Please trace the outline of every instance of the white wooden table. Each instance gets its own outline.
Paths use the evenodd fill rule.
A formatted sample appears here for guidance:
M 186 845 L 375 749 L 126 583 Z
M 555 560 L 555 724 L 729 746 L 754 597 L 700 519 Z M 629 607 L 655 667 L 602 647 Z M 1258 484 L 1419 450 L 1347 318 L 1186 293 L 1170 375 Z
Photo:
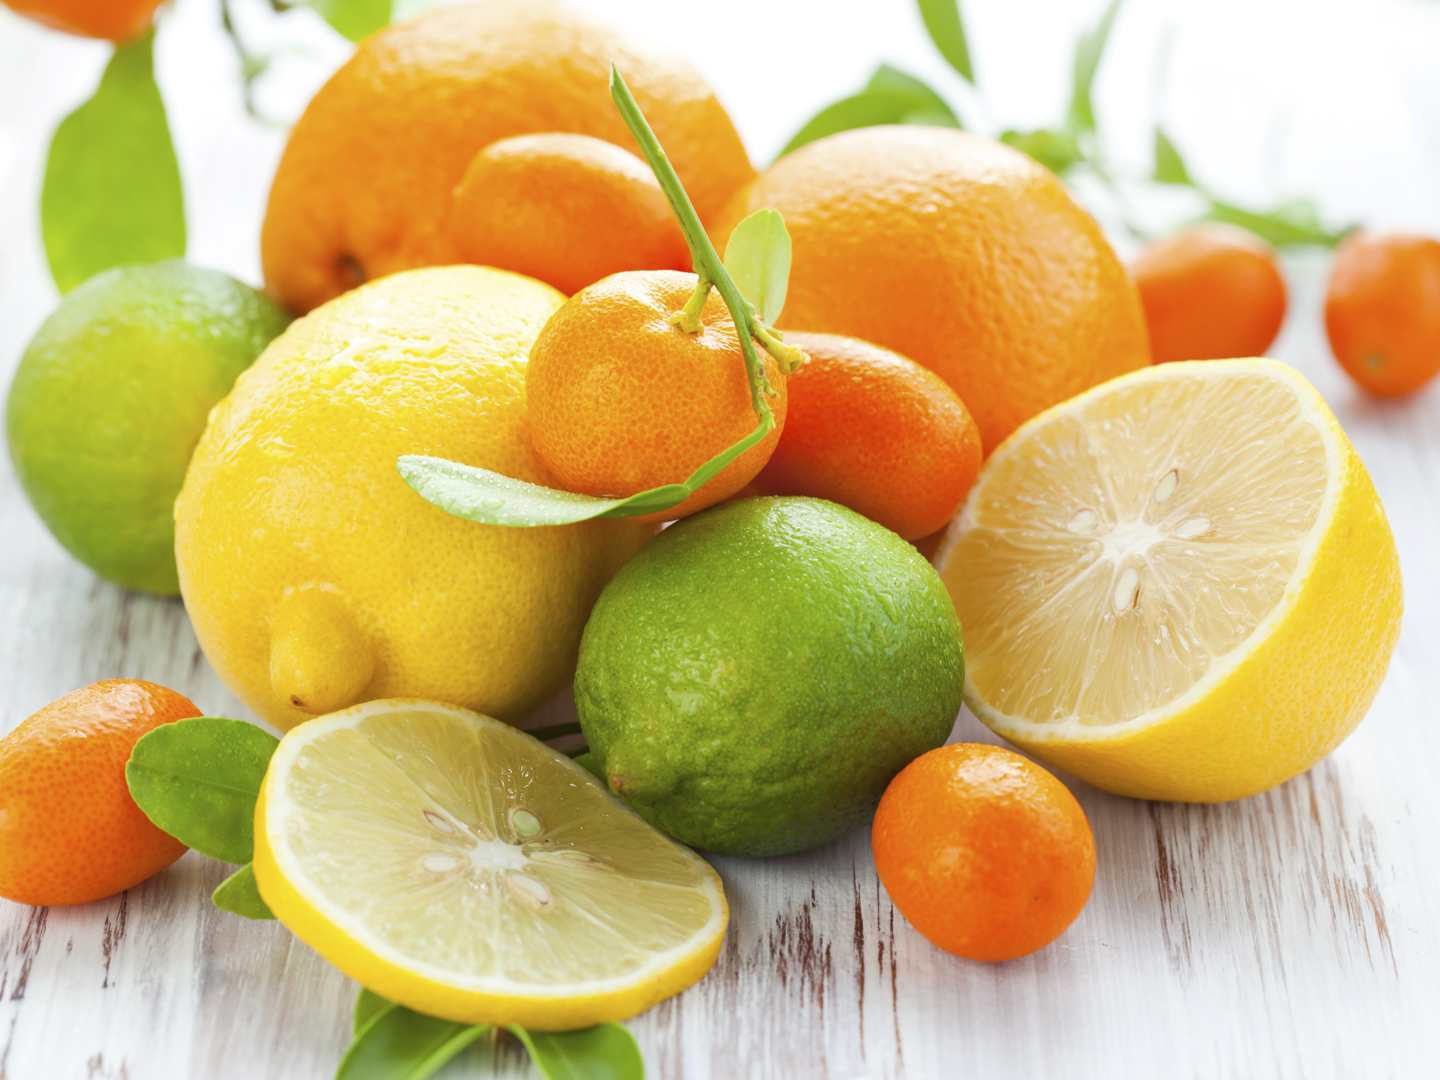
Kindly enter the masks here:
M 1072 783 L 1096 834 L 1099 867 L 1091 903 L 1065 937 L 1031 957 L 996 966 L 940 953 L 910 929 L 879 888 L 865 831 L 808 854 L 765 860 L 715 859 L 732 904 L 732 925 L 716 969 L 694 988 L 630 1022 L 654 1078 L 1289 1077 L 1423 1077 L 1440 1075 L 1440 734 L 1440 385 L 1402 404 L 1381 404 L 1355 391 L 1329 357 L 1316 311 L 1326 262 L 1310 255 L 1289 261 L 1293 312 L 1275 352 L 1310 377 L 1332 405 L 1371 471 L 1397 537 L 1405 579 L 1405 624 L 1387 681 L 1358 733 L 1306 775 L 1245 802 L 1209 807 L 1133 802 Z M 155 1078 L 328 1078 L 345 1048 L 355 986 L 275 923 L 253 923 L 212 909 L 207 896 L 227 869 L 194 853 L 122 896 L 71 908 L 33 909 L 0 900 L 0 1080 L 151 1080 Z M 0 733 L 64 692 L 107 677 L 140 677 L 179 689 L 209 713 L 252 718 L 223 687 L 198 649 L 181 603 L 120 592 L 66 557 L 32 514 L 5 459 L 0 462 Z M 612 19 L 675 41 L 719 88 L 758 158 L 767 157 L 813 108 L 853 88 L 882 57 L 906 65 L 966 100 L 929 50 L 906 0 L 834 5 L 819 27 L 805 11 L 776 5 L 770 38 L 751 33 L 765 4 L 736 3 L 733 25 L 708 6 L 636 1 L 604 5 Z M 1353 48 L 1374 63 L 1358 113 L 1337 116 L 1326 149 L 1299 157 L 1298 173 L 1337 215 L 1407 217 L 1440 235 L 1440 104 L 1440 75 L 1424 66 L 1440 53 L 1440 4 L 1393 4 L 1379 25 L 1307 30 L 1307 48 Z M 280 138 L 240 116 L 211 0 L 180 0 L 158 50 L 189 193 L 193 259 L 256 280 L 255 235 Z M 105 50 L 36 30 L 0 9 L 0 374 L 6 386 L 23 344 L 55 301 L 39 252 L 34 210 L 47 129 L 93 86 Z M 1072 29 L 1094 15 L 1050 0 L 1005 6 L 967 5 L 981 67 L 1014 91 L 1016 66 L 1038 66 L 1054 113 Z M 1298 82 L 1322 96 L 1323 65 L 1259 80 L 1260 105 L 1218 92 L 1211 103 L 1235 114 L 1225 139 L 1198 121 L 1190 126 L 1201 163 L 1235 162 L 1234 185 L 1264 191 L 1246 151 L 1265 111 L 1287 107 L 1301 130 L 1313 117 L 1269 91 Z M 1140 2 L 1116 34 L 1116 75 L 1099 88 L 1121 121 L 1136 117 L 1121 59 L 1142 71 L 1154 28 L 1175 11 Z M 313 53 L 281 72 L 271 93 L 293 111 L 346 50 L 312 25 Z M 480 1044 L 443 1075 L 530 1075 L 514 1044 Z M 1219 41 L 1238 4 L 1199 14 L 1194 40 Z M 779 67 L 786 47 L 810 40 L 799 74 Z M 1045 120 L 1018 90 L 1008 99 L 1020 122 Z M 965 712 L 954 738 L 996 741 Z M 1180 117 L 1205 115 L 1183 86 L 1172 90 Z M 1182 47 L 1176 70 L 1214 74 Z M 573 707 L 558 699 L 536 723 L 563 720 Z M 1284 6 L 1251 3 L 1262 28 Z

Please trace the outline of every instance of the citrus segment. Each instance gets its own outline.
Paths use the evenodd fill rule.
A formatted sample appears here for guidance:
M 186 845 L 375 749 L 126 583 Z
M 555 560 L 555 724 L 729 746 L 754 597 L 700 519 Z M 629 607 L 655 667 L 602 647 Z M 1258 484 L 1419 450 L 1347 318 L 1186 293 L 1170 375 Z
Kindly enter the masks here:
M 1268 360 L 1177 363 L 1124 376 L 1040 415 L 1013 435 L 985 466 L 939 557 L 965 631 L 968 661 L 966 699 L 980 720 L 1030 753 L 1110 791 L 1150 798 L 1216 801 L 1252 795 L 1307 769 L 1353 730 L 1378 688 L 1398 632 L 1401 603 L 1399 567 L 1391 534 L 1364 467 L 1318 394 L 1294 370 Z
M 655 831 L 613 798 L 590 773 L 525 733 L 469 711 L 423 701 L 374 701 L 306 724 L 286 736 L 272 761 L 257 810 L 255 873 L 262 894 L 277 916 L 332 963 L 376 992 L 421 1012 L 462 1022 L 522 1025 L 535 1030 L 569 1030 L 629 1017 L 688 986 L 707 971 L 717 956 L 728 915 L 719 877 L 699 857 Z

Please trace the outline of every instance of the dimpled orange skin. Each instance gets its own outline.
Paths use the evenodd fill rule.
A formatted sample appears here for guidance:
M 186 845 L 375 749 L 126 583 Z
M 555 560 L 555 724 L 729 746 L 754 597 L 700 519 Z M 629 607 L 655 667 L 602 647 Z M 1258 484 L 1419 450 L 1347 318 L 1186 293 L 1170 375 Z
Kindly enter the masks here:
M 179 858 L 187 848 L 152 824 L 135 804 L 128 791 L 124 769 L 137 739 L 162 724 L 202 714 L 187 698 L 162 686 L 136 680 L 112 680 L 81 688 L 45 706 L 0 740 L 0 897 L 35 906 L 79 904 L 99 899 L 131 888 Z
M 73 34 L 123 43 L 141 36 L 151 25 L 154 12 L 163 0 L 4 0 L 7 7 L 52 28 Z
M 1348 236 L 1337 252 L 1327 292 L 1324 318 L 1332 350 L 1342 366 L 1361 387 L 1379 397 L 1396 397 L 1413 392 L 1440 374 L 1440 242 L 1424 236 L 1401 233 L 1380 233 L 1361 230 Z
M 872 828 L 872 845 L 878 874 L 892 902 L 919 933 L 944 950 L 973 960 L 1002 961 L 1030 954 L 1059 937 L 1083 910 L 1092 888 L 1096 861 L 1093 837 L 1083 811 L 1067 788 L 1046 770 L 1012 751 L 985 744 L 950 744 L 920 756 L 894 778 L 880 801 Z
M 1286 288 L 1273 247 L 1257 236 L 1234 225 L 1211 222 L 1184 229 L 1147 247 L 1131 266 L 1146 318 L 1154 363 L 1260 356 L 1272 345 L 1283 324 L 1287 306 Z
M 576 294 L 549 319 L 533 346 L 525 378 L 535 450 L 566 490 L 614 498 L 685 480 L 696 468 L 753 431 L 759 422 L 752 405 L 745 364 L 731 317 L 717 291 L 711 290 L 702 313 L 703 329 L 692 336 L 670 323 L 671 315 L 684 307 L 696 287 L 697 275 L 672 271 L 640 271 L 614 275 Z M 687 516 L 736 494 L 764 466 L 779 439 L 786 420 L 786 378 L 772 357 L 757 346 L 776 396 L 768 398 L 777 426 L 677 507 L 634 519 L 661 522 Z
M 437 8 L 371 36 L 317 94 L 293 130 L 275 176 L 262 233 L 262 262 L 266 283 L 281 302 L 301 314 L 366 280 L 405 269 L 460 261 L 446 226 L 453 192 L 477 151 L 501 139 L 526 133 L 564 131 L 590 135 L 629 149 L 635 145 L 608 93 L 611 60 L 618 65 L 704 221 L 755 174 L 732 123 L 706 84 L 688 63 L 666 50 L 633 43 L 589 17 L 546 0 L 491 0 L 481 3 Z
M 955 130 L 917 126 L 890 126 L 849 131 L 818 140 L 782 158 L 734 198 L 710 229 L 720 251 L 736 223 L 763 206 L 781 211 L 794 247 L 782 328 L 851 335 L 896 351 L 939 374 L 965 402 L 979 428 L 987 454 L 1023 421 L 1085 389 L 1150 362 L 1143 317 L 1133 286 L 1093 219 L 1073 201 L 1057 178 L 1026 155 L 999 143 Z
M 541 133 L 497 141 L 476 155 L 456 191 L 449 228 L 461 260 L 519 272 L 544 281 L 569 296 L 615 272 L 650 269 L 689 270 L 692 261 L 684 236 L 650 167 L 630 152 L 597 138 L 567 133 Z
M 785 430 L 768 462 L 752 483 L 758 494 L 801 495 L 836 501 L 913 541 L 941 529 L 958 510 L 982 463 L 979 431 L 963 402 L 938 376 L 899 354 L 850 337 L 791 332 L 785 342 L 803 349 L 810 358 L 787 381 L 787 414 Z

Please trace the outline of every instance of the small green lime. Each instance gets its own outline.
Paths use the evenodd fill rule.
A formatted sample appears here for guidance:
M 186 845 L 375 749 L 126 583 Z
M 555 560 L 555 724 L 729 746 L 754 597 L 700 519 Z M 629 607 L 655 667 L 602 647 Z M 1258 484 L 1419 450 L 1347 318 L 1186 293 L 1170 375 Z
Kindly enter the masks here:
M 227 394 L 238 376 L 287 325 L 290 317 L 271 300 L 226 275 L 175 260 L 115 268 L 98 274 L 68 294 L 31 341 L 16 371 L 7 406 L 8 447 L 18 478 L 36 511 L 61 545 L 101 576 L 122 586 L 162 594 L 179 593 L 174 550 L 173 504 L 211 408 Z
M 757 856 L 790 853 L 826 843 L 867 822 L 890 779 L 912 760 L 945 742 L 961 704 L 965 663 L 959 623 L 943 583 L 927 561 L 896 534 L 836 504 L 808 498 L 757 498 L 726 503 L 672 525 L 627 563 L 602 593 L 583 635 L 575 687 L 578 715 L 592 752 L 611 789 L 650 823 L 689 844 L 722 854 Z

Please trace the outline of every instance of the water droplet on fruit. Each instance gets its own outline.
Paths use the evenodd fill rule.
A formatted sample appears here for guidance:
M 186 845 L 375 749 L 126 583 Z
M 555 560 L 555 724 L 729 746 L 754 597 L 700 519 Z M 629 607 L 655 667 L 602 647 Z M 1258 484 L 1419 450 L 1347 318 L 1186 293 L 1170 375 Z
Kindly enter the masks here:
M 1197 516 L 1181 523 L 1176 530 L 1176 534 L 1179 538 L 1188 539 L 1197 537 L 1208 531 L 1212 525 L 1211 519 L 1205 516 Z
M 1099 521 L 1098 514 L 1091 508 L 1082 508 L 1073 514 L 1068 524 L 1068 528 L 1073 532 L 1082 533 L 1094 531 L 1098 527 Z
M 507 887 L 514 898 L 524 905 L 534 910 L 543 910 L 551 903 L 551 895 L 547 887 L 537 879 L 528 875 L 514 871 L 508 871 L 505 878 Z
M 460 864 L 457 858 L 448 854 L 432 853 L 424 857 L 421 861 L 421 866 L 426 870 L 433 873 L 448 873 L 457 869 Z
M 1117 579 L 1112 596 L 1112 603 L 1116 613 L 1122 613 L 1133 607 L 1138 593 L 1139 579 L 1138 571 L 1132 566 L 1127 566 L 1121 572 Z
M 448 834 L 454 834 L 456 830 L 454 826 L 442 816 L 435 812 L 427 809 L 423 811 L 423 815 L 428 822 L 439 831 Z
M 533 837 L 540 833 L 542 826 L 538 818 L 532 813 L 523 809 L 511 810 L 510 817 L 511 824 L 517 834 L 524 837 Z
M 1166 502 L 1174 493 L 1178 485 L 1178 471 L 1172 469 L 1161 478 L 1153 492 L 1153 501 L 1158 504 Z

